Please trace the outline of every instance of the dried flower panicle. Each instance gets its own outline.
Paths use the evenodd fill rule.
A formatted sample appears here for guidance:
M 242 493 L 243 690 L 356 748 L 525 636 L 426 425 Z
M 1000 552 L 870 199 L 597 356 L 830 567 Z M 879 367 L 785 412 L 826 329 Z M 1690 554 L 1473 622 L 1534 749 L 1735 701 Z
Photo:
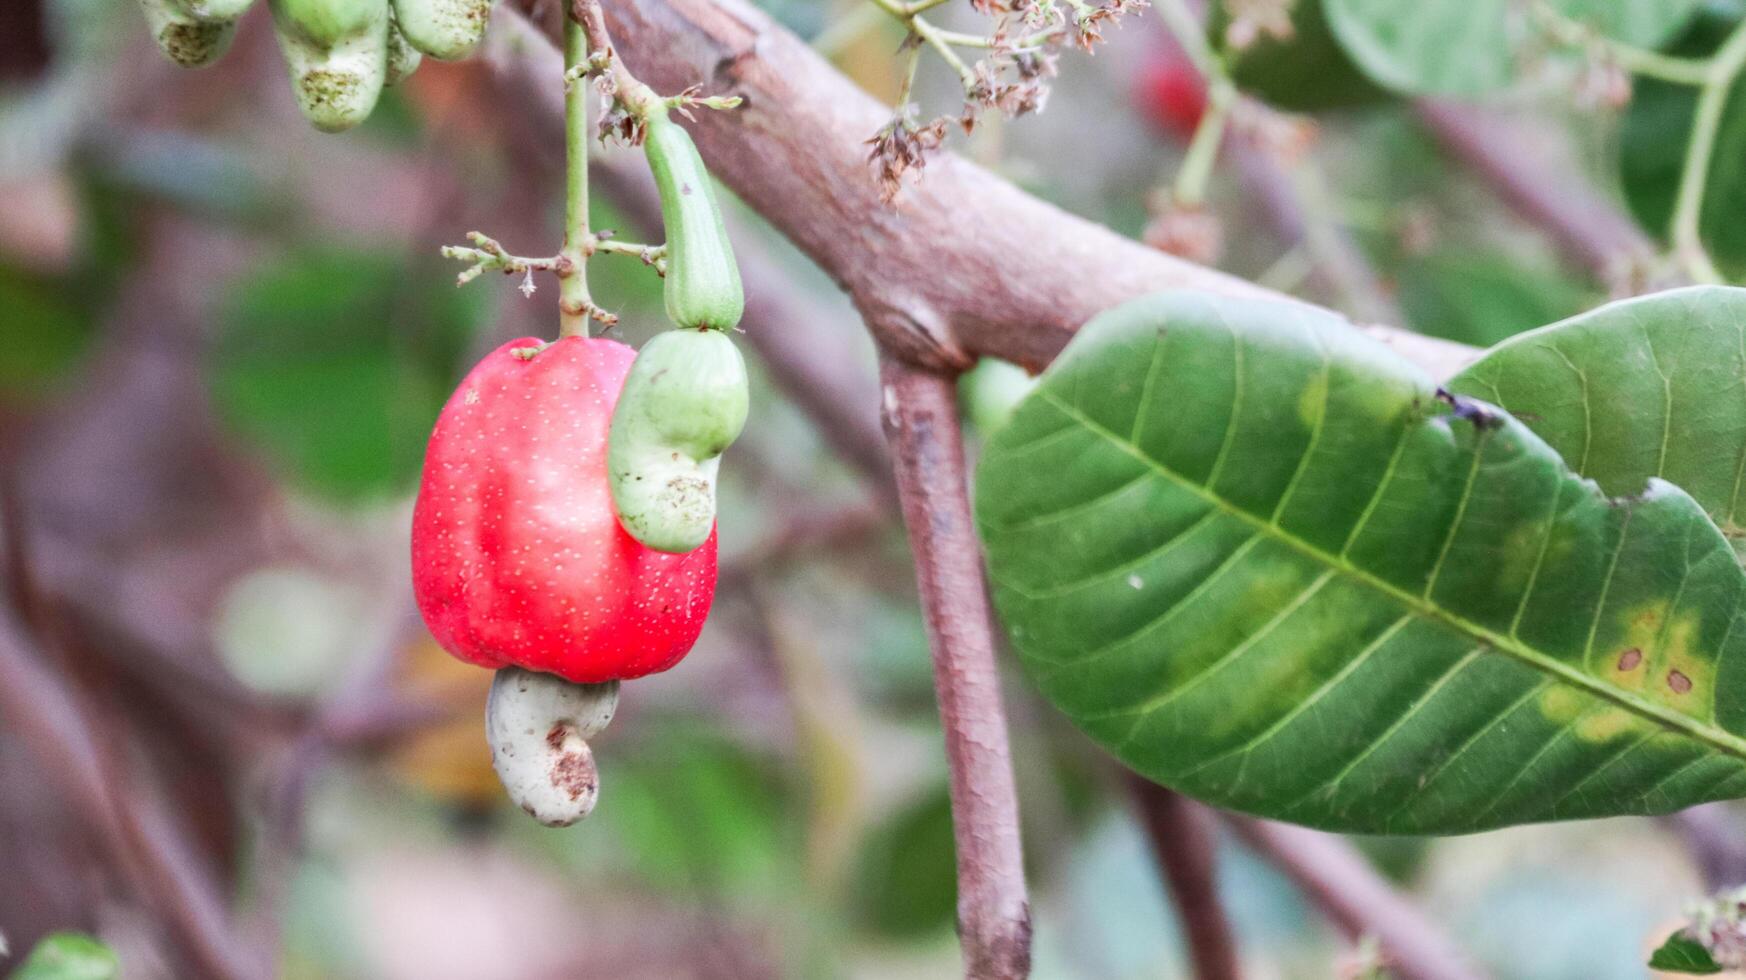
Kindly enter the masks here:
M 1746 968 L 1746 887 L 1725 891 L 1691 910 L 1690 922 L 1685 931 L 1687 936 L 1701 945 L 1725 971 Z
M 905 106 L 866 143 L 872 147 L 868 159 L 879 186 L 882 201 L 889 205 L 901 191 L 904 175 L 925 169 L 927 155 L 941 146 L 952 118 L 940 117 L 924 125 L 917 125 L 915 105 Z
M 1112 24 L 1124 15 L 1143 9 L 1147 6 L 1147 0 L 1103 0 L 1097 3 L 1079 3 L 1072 19 L 1074 44 L 1088 53 L 1104 40 L 1102 32 L 1104 26 Z
M 1223 0 L 1229 19 L 1225 32 L 1225 44 L 1234 51 L 1244 51 L 1266 37 L 1285 42 L 1293 38 L 1295 31 L 1291 16 L 1297 0 Z
M 1185 206 L 1178 204 L 1164 194 L 1151 201 L 1152 216 L 1142 234 L 1143 241 L 1150 247 L 1201 265 L 1215 265 L 1223 253 L 1224 239 L 1222 223 L 1216 215 L 1200 206 Z
M 963 81 L 964 107 L 955 121 L 967 132 L 973 130 L 982 111 L 994 110 L 1010 118 L 1041 111 L 1047 103 L 1050 82 L 1057 74 L 1060 49 L 1070 42 L 1088 51 L 1102 39 L 1102 28 L 1148 5 L 1148 0 L 970 0 L 974 11 L 994 19 L 990 33 L 974 41 L 930 33 L 927 38 L 958 71 Z M 913 107 L 906 107 L 867 142 L 871 145 L 870 164 L 880 183 L 882 197 L 888 202 L 900 191 L 903 175 L 922 169 L 927 153 L 941 146 L 952 118 L 942 116 L 923 126 L 915 123 Z M 912 51 L 924 42 L 925 24 L 918 15 L 910 15 L 911 30 L 899 51 Z M 969 67 L 944 45 L 986 48 L 987 55 Z

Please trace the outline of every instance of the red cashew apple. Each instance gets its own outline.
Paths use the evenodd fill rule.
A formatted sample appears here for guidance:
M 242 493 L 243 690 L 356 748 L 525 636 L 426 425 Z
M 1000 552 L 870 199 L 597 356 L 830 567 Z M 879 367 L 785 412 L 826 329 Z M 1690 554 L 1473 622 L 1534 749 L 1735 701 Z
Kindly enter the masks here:
M 639 677 L 672 668 L 694 645 L 711 605 L 717 577 L 716 533 L 691 553 L 669 554 L 647 548 L 623 530 L 613 508 L 607 477 L 607 439 L 613 409 L 636 351 L 613 340 L 571 337 L 542 348 L 532 337 L 511 341 L 486 356 L 467 376 L 443 409 L 429 443 L 413 521 L 412 546 L 413 582 L 418 608 L 436 640 L 457 658 L 491 668 L 515 666 L 589 684 Z

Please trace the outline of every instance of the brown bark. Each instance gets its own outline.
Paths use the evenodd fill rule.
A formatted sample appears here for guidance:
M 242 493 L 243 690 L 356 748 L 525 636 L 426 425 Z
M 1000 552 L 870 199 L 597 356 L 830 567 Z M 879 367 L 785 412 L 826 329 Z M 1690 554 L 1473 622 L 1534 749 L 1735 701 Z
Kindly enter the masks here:
M 1337 836 L 1300 827 L 1223 813 L 1227 824 L 1250 846 L 1289 877 L 1347 938 L 1354 941 L 1368 934 L 1379 940 L 1391 970 L 1407 980 L 1479 980 L 1482 976 L 1429 918 L 1385 881 L 1352 846 Z
M 993 355 L 1036 370 L 1046 365 L 1088 317 L 1126 299 L 1167 288 L 1195 288 L 1235 295 L 1284 299 L 1280 294 L 1154 250 L 1030 196 L 997 176 L 947 152 L 931 160 L 921 180 L 887 207 L 867 167 L 865 142 L 892 114 L 797 39 L 743 0 L 634 0 L 605 7 L 617 49 L 633 72 L 660 91 L 677 91 L 700 81 L 709 94 L 738 94 L 747 101 L 738 111 L 700 113 L 689 127 L 713 171 L 811 258 L 847 292 L 884 350 L 913 364 L 960 370 L 977 354 Z M 1470 353 L 1462 346 L 1417 337 L 1408 355 L 1442 378 Z M 1385 330 L 1380 336 L 1391 344 L 1398 334 Z
M 1212 811 L 1197 802 L 1131 773 L 1125 776 L 1160 865 L 1164 879 L 1181 922 L 1196 980 L 1237 980 L 1241 975 L 1237 948 L 1217 893 L 1215 852 L 1217 832 Z
M 955 384 L 951 378 L 889 358 L 882 365 L 886 430 L 893 449 L 900 501 L 914 556 L 947 750 L 958 875 L 958 922 L 967 977 L 1006 979 L 1029 975 L 1031 926 L 1021 850 L 1015 781 L 997 669 L 991 611 L 969 504 L 961 432 L 957 417 Z

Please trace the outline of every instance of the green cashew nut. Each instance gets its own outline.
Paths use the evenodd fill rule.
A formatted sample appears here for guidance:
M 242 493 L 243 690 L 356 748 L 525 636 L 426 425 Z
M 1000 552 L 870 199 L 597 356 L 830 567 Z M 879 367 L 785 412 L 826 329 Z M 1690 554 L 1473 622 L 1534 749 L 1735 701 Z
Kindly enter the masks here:
M 378 23 L 385 18 L 388 0 L 274 0 L 274 10 L 283 35 L 287 29 L 298 34 L 312 46 L 324 49 L 333 47 L 342 42 L 375 33 Z
M 228 23 L 236 20 L 253 4 L 254 0 L 172 0 L 173 4 L 191 18 L 208 23 Z
M 393 0 L 400 29 L 410 44 L 423 53 L 439 60 L 457 60 L 470 54 L 483 38 L 494 0 Z
M 234 21 L 202 21 L 190 15 L 173 0 L 139 0 L 152 34 L 161 51 L 171 60 L 181 67 L 199 67 L 212 63 L 228 49 L 235 32 Z
M 691 551 L 706 542 L 715 522 L 717 473 L 721 453 L 740 435 L 748 415 L 748 387 L 744 361 L 729 337 L 717 330 L 669 330 L 646 343 L 632 365 L 615 408 L 608 440 L 608 474 L 614 504 L 624 530 L 648 547 L 673 554 Z
M 662 110 L 647 117 L 645 153 L 660 195 L 666 240 L 665 310 L 678 327 L 730 330 L 737 325 L 744 311 L 744 298 L 738 270 L 709 175 L 689 134 Z
M 356 125 L 368 117 L 376 103 L 387 76 L 389 42 L 386 0 L 375 5 L 376 19 L 357 34 L 325 47 L 309 40 L 304 30 L 290 23 L 283 13 L 290 4 L 285 0 L 275 0 L 275 29 L 289 70 L 294 95 L 301 111 L 318 129 L 333 133 Z

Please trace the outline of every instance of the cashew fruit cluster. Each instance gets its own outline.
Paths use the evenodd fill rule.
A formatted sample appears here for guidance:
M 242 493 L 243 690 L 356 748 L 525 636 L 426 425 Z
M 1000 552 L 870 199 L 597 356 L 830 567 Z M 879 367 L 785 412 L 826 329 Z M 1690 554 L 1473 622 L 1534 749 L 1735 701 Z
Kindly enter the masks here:
M 428 445 L 412 529 L 413 585 L 418 608 L 436 640 L 457 658 L 491 668 L 514 666 L 587 684 L 634 678 L 670 668 L 689 651 L 699 634 L 714 596 L 717 568 L 714 534 L 686 554 L 667 554 L 647 547 L 625 531 L 615 515 L 607 482 L 607 436 L 614 409 L 635 355 L 630 347 L 608 339 L 567 337 L 545 346 L 531 337 L 513 341 L 490 353 L 471 371 L 443 408 Z
M 482 39 L 494 0 L 267 0 L 298 108 L 320 130 L 334 132 L 353 127 L 370 116 L 383 88 L 411 75 L 425 55 L 445 60 L 466 57 Z M 228 49 L 236 24 L 254 0 L 139 0 L 156 43 L 171 60 L 187 68 L 211 64 Z
M 744 361 L 728 335 L 743 315 L 744 299 L 738 270 L 708 172 L 686 131 L 662 111 L 647 119 L 645 153 L 660 194 L 666 237 L 665 309 L 676 328 L 646 342 L 627 378 L 610 431 L 608 462 L 613 500 L 623 527 L 643 544 L 663 552 L 686 553 L 702 545 L 714 533 L 719 457 L 742 432 L 748 412 L 748 385 Z

